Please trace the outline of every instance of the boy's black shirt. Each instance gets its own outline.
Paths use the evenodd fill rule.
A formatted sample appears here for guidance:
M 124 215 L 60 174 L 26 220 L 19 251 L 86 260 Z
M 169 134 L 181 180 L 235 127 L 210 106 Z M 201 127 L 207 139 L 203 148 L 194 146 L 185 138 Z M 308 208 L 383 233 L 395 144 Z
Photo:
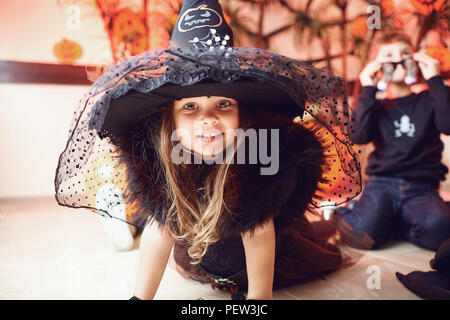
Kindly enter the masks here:
M 378 100 L 375 99 L 376 87 L 368 86 L 363 87 L 354 112 L 354 116 L 358 124 L 350 137 L 353 142 L 357 144 L 374 143 L 375 150 L 370 154 L 366 171 L 367 175 L 377 175 L 402 178 L 413 182 L 430 184 L 434 188 L 438 188 L 440 180 L 445 180 L 445 176 L 448 171 L 447 167 L 441 163 L 443 144 L 439 137 L 441 133 L 450 135 L 450 98 L 449 87 L 445 86 L 440 76 L 434 76 L 427 81 L 429 89 L 418 94 L 412 94 L 402 98 Z

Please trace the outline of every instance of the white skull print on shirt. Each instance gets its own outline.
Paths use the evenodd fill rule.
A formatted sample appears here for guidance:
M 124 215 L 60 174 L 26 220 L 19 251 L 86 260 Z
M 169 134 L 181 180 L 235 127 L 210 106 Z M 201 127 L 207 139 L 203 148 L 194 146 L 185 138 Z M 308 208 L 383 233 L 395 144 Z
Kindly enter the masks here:
M 395 120 L 394 122 L 395 130 L 395 137 L 398 138 L 404 136 L 402 135 L 406 135 L 409 137 L 414 137 L 415 129 L 415 124 L 411 122 L 410 117 L 405 114 L 401 116 L 400 121 Z

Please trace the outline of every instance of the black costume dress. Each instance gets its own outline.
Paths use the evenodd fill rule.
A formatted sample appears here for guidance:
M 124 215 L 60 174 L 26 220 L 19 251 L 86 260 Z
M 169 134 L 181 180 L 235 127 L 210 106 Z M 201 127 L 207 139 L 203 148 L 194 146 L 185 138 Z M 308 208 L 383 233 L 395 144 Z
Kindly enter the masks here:
M 335 232 L 334 227 L 324 222 L 310 223 L 305 216 L 305 211 L 309 208 L 317 187 L 322 178 L 325 161 L 325 150 L 313 131 L 282 116 L 255 116 L 252 122 L 252 128 L 279 129 L 279 169 L 275 175 L 260 175 L 261 164 L 231 164 L 228 174 L 228 183 L 238 190 L 239 198 L 231 209 L 231 214 L 220 221 L 221 237 L 219 241 L 209 246 L 199 265 L 190 264 L 191 259 L 187 252 L 188 243 L 177 242 L 174 250 L 175 261 L 194 279 L 202 281 L 224 279 L 230 279 L 245 289 L 247 285 L 245 255 L 241 233 L 252 230 L 273 217 L 276 234 L 276 258 L 274 282 L 274 288 L 289 286 L 304 280 L 312 279 L 339 268 L 342 264 L 340 250 L 326 241 Z M 129 189 L 134 190 L 133 198 L 140 198 L 143 205 L 139 213 L 134 216 L 134 225 L 144 226 L 148 218 L 155 219 L 162 227 L 165 223 L 167 208 L 164 180 L 153 176 L 161 170 L 157 166 L 158 161 L 147 161 L 156 165 L 150 169 L 135 160 L 143 158 L 129 142 L 133 139 L 117 141 L 122 150 L 121 159 L 126 163 Z M 213 165 L 204 163 L 198 164 L 191 163 L 191 180 L 200 188 L 203 184 Z M 146 158 L 156 157 L 154 150 L 145 150 Z M 136 190 L 143 190 L 139 195 Z

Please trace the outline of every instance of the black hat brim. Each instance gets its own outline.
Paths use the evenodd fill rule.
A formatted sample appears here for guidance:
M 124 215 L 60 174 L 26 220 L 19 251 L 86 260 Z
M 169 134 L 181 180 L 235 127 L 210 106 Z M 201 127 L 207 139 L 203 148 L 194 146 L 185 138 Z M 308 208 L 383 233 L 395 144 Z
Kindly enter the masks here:
M 438 270 L 442 273 L 446 274 L 450 279 L 450 239 L 446 239 L 448 240 L 443 241 L 437 251 L 434 258 L 430 261 L 430 265 L 432 269 Z
M 144 93 L 133 90 L 122 96 L 116 99 L 111 100 L 109 109 L 104 121 L 102 129 L 113 135 L 119 136 L 129 131 L 137 120 L 148 114 L 158 112 L 162 107 L 175 100 L 179 100 L 185 98 L 203 96 L 221 96 L 236 99 L 240 104 L 240 106 L 259 113 L 269 112 L 285 116 L 292 119 L 298 116 L 302 116 L 304 109 L 304 104 L 301 106 L 297 103 L 282 89 L 267 83 L 255 81 L 247 77 L 243 77 L 233 82 L 229 83 L 217 82 L 209 79 L 187 86 L 169 83 L 162 86 L 148 93 Z
M 424 299 L 435 300 L 450 300 L 450 277 L 437 271 L 423 272 L 419 271 L 415 271 L 405 275 L 398 272 L 397 271 L 396 276 L 398 279 L 405 287 L 418 296 Z

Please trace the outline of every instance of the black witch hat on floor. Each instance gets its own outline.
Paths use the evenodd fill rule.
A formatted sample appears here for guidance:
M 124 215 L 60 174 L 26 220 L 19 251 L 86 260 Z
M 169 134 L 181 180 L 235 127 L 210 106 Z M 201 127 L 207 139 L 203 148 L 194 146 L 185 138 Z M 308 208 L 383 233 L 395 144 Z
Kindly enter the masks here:
M 66 147 L 59 159 L 55 180 L 56 199 L 60 205 L 78 208 L 87 208 L 110 217 L 116 205 L 122 205 L 119 185 L 125 185 L 123 174 L 111 158 L 117 151 L 112 143 L 115 136 L 122 136 L 131 130 L 138 119 L 157 112 L 171 101 L 193 96 L 222 96 L 234 98 L 243 106 L 257 112 L 274 114 L 293 119 L 303 117 L 303 124 L 308 121 L 322 126 L 321 139 L 327 141 L 328 168 L 324 169 L 330 182 L 321 186 L 324 201 L 339 204 L 354 198 L 361 191 L 361 172 L 356 149 L 347 137 L 355 124 L 352 120 L 352 111 L 347 102 L 345 84 L 342 78 L 336 76 L 330 71 L 314 68 L 309 64 L 253 47 L 234 47 L 232 32 L 224 17 L 218 0 L 186 0 L 183 5 L 168 48 L 144 52 L 111 68 L 99 77 L 80 101 L 74 114 Z M 99 187 L 108 186 L 102 191 L 105 196 L 99 198 Z
M 432 260 L 430 260 L 430 266 L 434 271 L 414 271 L 404 275 L 398 272 L 396 274 L 399 281 L 408 289 L 423 299 L 434 300 L 450 300 L 450 239 L 448 239 L 441 244 Z

